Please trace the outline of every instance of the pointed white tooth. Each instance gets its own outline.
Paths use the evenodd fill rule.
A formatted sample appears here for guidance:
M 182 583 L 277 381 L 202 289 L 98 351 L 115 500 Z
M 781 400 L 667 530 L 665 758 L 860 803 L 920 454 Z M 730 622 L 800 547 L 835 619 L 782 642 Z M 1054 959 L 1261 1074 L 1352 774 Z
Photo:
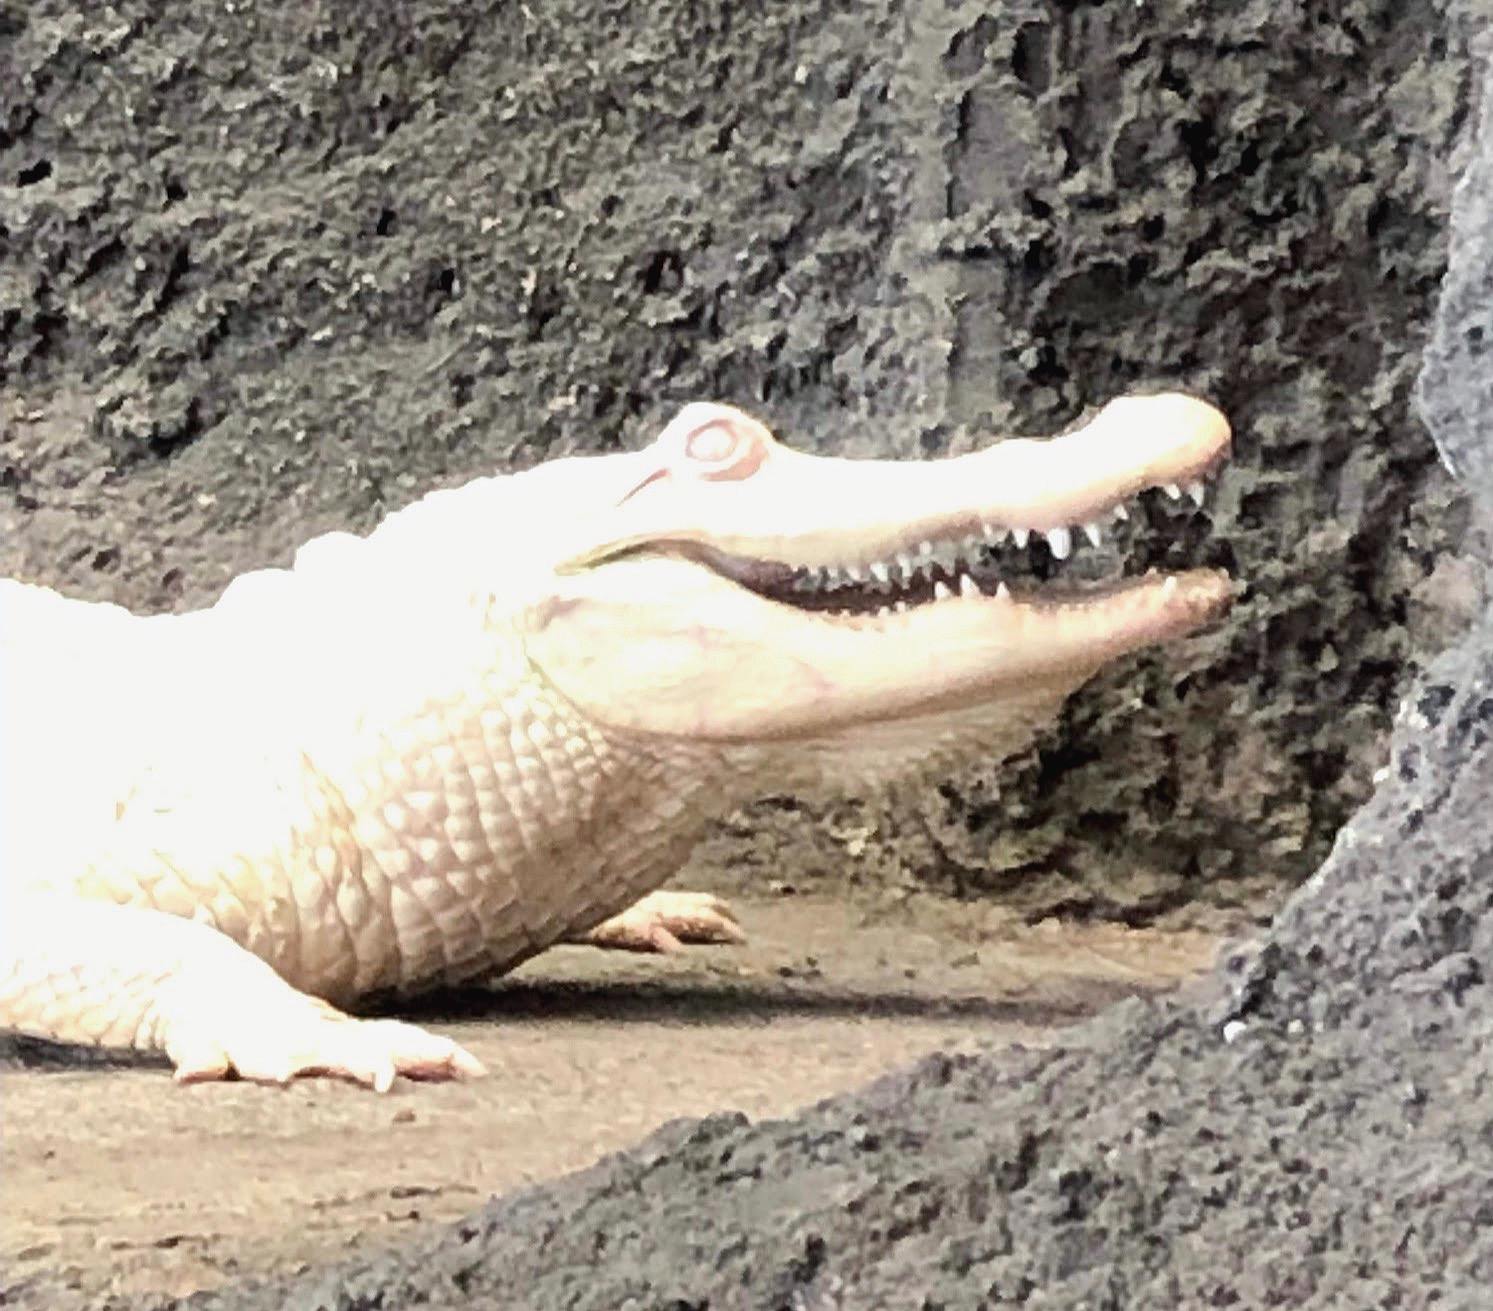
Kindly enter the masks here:
M 961 596 L 969 597 L 984 595 L 970 574 L 965 573 L 960 576 L 959 588 Z
M 1011 594 L 1006 584 L 1002 582 L 998 585 L 996 593 L 997 599 L 1008 601 L 1011 599 Z
M 935 600 L 942 600 L 949 599 L 954 595 L 949 588 L 941 579 L 934 582 L 933 594 Z
M 1096 522 L 1089 522 L 1082 525 L 1084 535 L 1093 547 L 1100 547 L 1102 543 L 1101 529 Z
M 981 527 L 983 535 L 986 540 L 993 540 L 997 539 L 1001 532 L 997 527 L 989 523 L 982 522 Z
M 904 600 L 899 600 L 893 604 L 893 609 L 898 613 L 904 613 L 907 609 L 907 602 Z
M 1122 503 L 1116 505 L 1113 510 L 1113 516 L 1118 521 L 1128 521 L 1130 517 L 1129 511 L 1125 505 Z
M 1169 498 L 1173 500 L 1180 500 L 1182 493 L 1180 486 L 1175 483 L 1166 483 L 1163 488 Z
M 896 560 L 904 575 L 910 575 L 913 571 L 914 567 L 912 559 L 908 553 L 897 553 Z
M 1030 537 L 1030 530 L 1026 528 L 1012 528 L 1011 533 L 1016 545 L 1021 548 L 1026 548 Z
M 931 558 L 934 553 L 934 547 L 932 542 L 927 539 L 920 541 L 917 548 L 920 555 L 926 558 Z
M 1206 489 L 1203 481 L 1199 480 L 1188 484 L 1185 490 L 1198 508 L 1202 508 L 1205 503 Z
M 1065 527 L 1059 527 L 1048 531 L 1046 535 L 1051 552 L 1056 559 L 1062 560 L 1068 558 L 1071 552 L 1072 543 L 1070 530 Z
M 887 565 L 883 562 L 878 561 L 870 564 L 869 568 L 872 576 L 879 582 L 884 584 L 889 582 L 890 578 L 890 572 Z
M 864 581 L 864 574 L 861 568 L 852 564 L 843 567 L 843 572 L 851 580 L 858 582 Z
M 1161 588 L 1161 592 L 1164 597 L 1169 597 L 1177 590 L 1178 584 L 1177 576 L 1173 575 L 1166 578 Z

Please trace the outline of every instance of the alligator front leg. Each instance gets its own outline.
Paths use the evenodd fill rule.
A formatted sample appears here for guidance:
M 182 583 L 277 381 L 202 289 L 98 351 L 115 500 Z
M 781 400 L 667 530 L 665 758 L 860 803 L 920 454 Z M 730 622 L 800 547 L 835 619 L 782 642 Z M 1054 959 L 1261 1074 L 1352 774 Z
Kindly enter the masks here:
M 333 1075 L 386 1092 L 398 1075 L 421 1079 L 447 1079 L 483 1075 L 484 1066 L 455 1043 L 402 1022 L 356 1019 L 290 986 L 267 964 L 209 925 L 158 911 L 51 894 L 13 894 L 0 907 L 0 1026 L 66 1042 L 161 1051 L 170 1059 L 181 1082 L 221 1079 L 233 1074 L 257 1082 L 283 1084 L 300 1075 Z
M 739 944 L 747 939 L 733 911 L 725 901 L 710 894 L 667 890 L 660 890 L 646 896 L 621 913 L 574 937 L 570 941 L 605 949 L 660 953 L 681 951 L 685 944 Z

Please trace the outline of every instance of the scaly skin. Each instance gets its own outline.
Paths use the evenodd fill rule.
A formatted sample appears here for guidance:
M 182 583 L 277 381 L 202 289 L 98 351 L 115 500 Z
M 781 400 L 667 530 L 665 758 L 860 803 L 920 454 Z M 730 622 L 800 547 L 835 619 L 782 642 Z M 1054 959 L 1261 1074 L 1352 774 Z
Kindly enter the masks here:
M 984 593 L 941 553 L 944 544 L 1099 520 L 1146 487 L 1195 482 L 1225 458 L 1229 429 L 1215 409 L 1180 395 L 1115 401 L 1084 429 L 1051 442 L 1007 441 L 968 456 L 923 462 L 823 459 L 783 448 L 751 418 L 721 405 L 689 405 L 644 452 L 563 461 L 426 497 L 361 539 L 335 533 L 303 547 L 292 570 L 244 575 L 207 611 L 148 618 L 0 580 L 0 1026 L 62 1039 L 165 1051 L 183 1080 L 335 1073 L 385 1090 L 397 1075 L 432 1078 L 480 1074 L 480 1064 L 448 1040 L 393 1021 L 355 1019 L 336 1007 L 497 973 L 563 940 L 645 950 L 740 937 L 729 911 L 714 899 L 657 891 L 712 818 L 765 791 L 866 785 L 1020 747 L 1107 660 L 1192 630 L 1226 607 L 1229 581 L 1210 571 L 1149 578 L 1085 599 Z M 924 572 L 885 597 L 869 591 L 899 561 Z M 790 570 L 830 567 L 844 614 L 825 609 L 825 580 Z M 946 560 L 936 594 L 927 575 L 935 556 Z

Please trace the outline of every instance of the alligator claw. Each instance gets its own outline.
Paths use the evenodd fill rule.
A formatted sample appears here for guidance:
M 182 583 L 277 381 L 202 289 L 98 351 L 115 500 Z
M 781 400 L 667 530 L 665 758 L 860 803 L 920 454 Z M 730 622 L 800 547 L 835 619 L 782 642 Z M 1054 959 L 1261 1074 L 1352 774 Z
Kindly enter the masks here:
M 686 944 L 739 944 L 747 939 L 728 903 L 711 894 L 664 890 L 649 894 L 623 912 L 606 920 L 578 937 L 576 941 L 606 949 L 659 953 L 681 952 Z
M 398 1020 L 353 1018 L 319 1002 L 291 1023 L 239 1024 L 234 1032 L 203 1032 L 173 1035 L 166 1050 L 176 1066 L 175 1079 L 184 1084 L 237 1077 L 248 1081 L 282 1086 L 299 1077 L 330 1076 L 349 1080 L 381 1093 L 389 1091 L 397 1076 L 432 1081 L 479 1077 L 487 1072 L 478 1060 L 453 1041 Z

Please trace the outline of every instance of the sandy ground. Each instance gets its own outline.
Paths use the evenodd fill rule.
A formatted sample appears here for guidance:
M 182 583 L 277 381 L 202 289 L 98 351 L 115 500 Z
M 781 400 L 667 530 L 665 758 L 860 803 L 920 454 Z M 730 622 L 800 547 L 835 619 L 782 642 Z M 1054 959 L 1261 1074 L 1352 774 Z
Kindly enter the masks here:
M 386 1245 L 469 1212 L 492 1194 L 588 1165 L 670 1119 L 735 1107 L 756 1118 L 782 1115 L 939 1047 L 1036 1043 L 1119 996 L 1168 986 L 1210 961 L 1216 941 L 1206 935 L 1057 925 L 1016 928 L 992 912 L 925 899 L 872 907 L 801 896 L 738 904 L 753 939 L 744 949 L 693 949 L 676 958 L 622 956 L 578 947 L 555 950 L 487 991 L 437 999 L 416 1017 L 458 1037 L 491 1068 L 491 1078 L 460 1086 L 400 1085 L 386 1098 L 325 1080 L 276 1090 L 236 1084 L 177 1089 L 159 1068 L 0 1075 L 4 1163 L 2 1269 L 13 1298 L 33 1276 L 83 1294 L 193 1291 L 245 1272 L 284 1270 Z

